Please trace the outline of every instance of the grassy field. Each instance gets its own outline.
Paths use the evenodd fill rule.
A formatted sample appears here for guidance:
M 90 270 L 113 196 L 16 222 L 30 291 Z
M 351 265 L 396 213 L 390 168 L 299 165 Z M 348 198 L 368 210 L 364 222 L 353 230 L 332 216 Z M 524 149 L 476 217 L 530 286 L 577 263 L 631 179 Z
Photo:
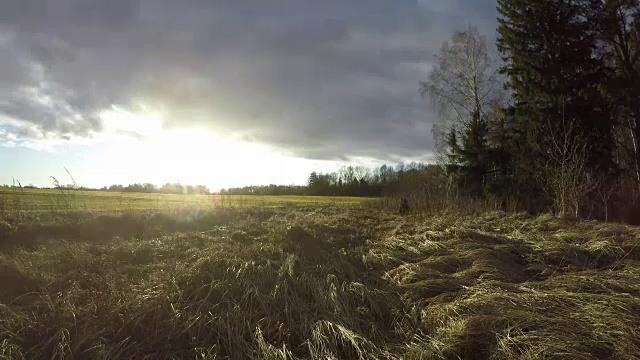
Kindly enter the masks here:
M 228 359 L 640 359 L 640 229 L 621 225 L 494 213 L 470 217 L 450 216 L 405 216 L 361 206 L 287 205 L 283 206 L 162 212 L 144 211 L 96 215 L 88 212 L 16 213 L 0 223 L 0 358 L 6 359 Z
M 169 210 L 181 208 L 191 208 L 208 209 L 218 206 L 271 206 L 289 203 L 306 204 L 356 204 L 366 199 L 361 198 L 347 197 L 284 196 L 251 196 L 217 195 L 189 195 L 167 194 L 137 193 L 122 193 L 118 192 L 44 189 L 38 189 L 0 188 L 0 211 L 25 211 L 30 212 L 69 211 L 85 210 L 94 211 L 152 210 Z

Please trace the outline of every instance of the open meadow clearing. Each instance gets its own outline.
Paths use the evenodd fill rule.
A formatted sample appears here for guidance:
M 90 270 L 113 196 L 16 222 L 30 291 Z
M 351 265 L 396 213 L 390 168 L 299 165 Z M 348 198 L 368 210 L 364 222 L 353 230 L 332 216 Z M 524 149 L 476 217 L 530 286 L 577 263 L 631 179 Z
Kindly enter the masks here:
M 84 359 L 251 359 L 640 359 L 640 228 L 629 226 L 496 212 L 475 216 L 398 216 L 395 212 L 357 205 L 348 206 L 289 204 L 285 206 L 199 209 L 173 211 L 133 211 L 100 215 L 89 212 L 16 213 L 3 218 L 0 229 L 0 359 Z
M 155 210 L 171 210 L 189 208 L 210 209 L 217 206 L 234 206 L 238 207 L 251 206 L 272 206 L 292 203 L 303 204 L 357 204 L 367 199 L 359 197 L 301 196 L 222 195 L 179 194 L 116 192 L 89 190 L 10 188 L 0 188 L 0 211 L 15 211 L 38 212 L 61 211 L 98 211 Z

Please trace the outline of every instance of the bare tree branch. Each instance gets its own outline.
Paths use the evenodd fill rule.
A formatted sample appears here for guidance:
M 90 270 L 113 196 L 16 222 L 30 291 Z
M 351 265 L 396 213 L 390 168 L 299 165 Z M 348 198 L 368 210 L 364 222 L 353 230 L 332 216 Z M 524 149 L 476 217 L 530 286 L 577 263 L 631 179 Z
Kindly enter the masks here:
M 497 63 L 489 53 L 486 39 L 474 28 L 470 27 L 453 35 L 451 41 L 444 44 L 437 59 L 438 63 L 431 72 L 427 80 L 420 82 L 420 94 L 429 99 L 441 118 L 440 124 L 434 126 L 433 134 L 437 144 L 444 143 L 443 139 L 437 139 L 453 129 L 460 129 L 469 128 L 474 116 L 484 116 L 494 109 L 491 105 L 503 98 L 497 71 Z

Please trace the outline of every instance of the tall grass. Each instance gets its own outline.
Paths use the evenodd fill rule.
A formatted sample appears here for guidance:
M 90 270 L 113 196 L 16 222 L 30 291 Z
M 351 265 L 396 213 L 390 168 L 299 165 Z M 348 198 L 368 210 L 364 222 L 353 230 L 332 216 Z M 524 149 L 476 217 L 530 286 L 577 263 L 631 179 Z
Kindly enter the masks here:
M 495 212 L 466 217 L 447 215 L 427 219 L 354 207 L 288 205 L 281 207 L 216 208 L 212 210 L 184 209 L 171 212 L 129 212 L 97 216 L 83 211 L 9 217 L 0 229 L 0 358 L 92 358 L 307 359 L 531 359 L 535 358 L 640 359 L 640 250 L 639 229 L 627 226 Z

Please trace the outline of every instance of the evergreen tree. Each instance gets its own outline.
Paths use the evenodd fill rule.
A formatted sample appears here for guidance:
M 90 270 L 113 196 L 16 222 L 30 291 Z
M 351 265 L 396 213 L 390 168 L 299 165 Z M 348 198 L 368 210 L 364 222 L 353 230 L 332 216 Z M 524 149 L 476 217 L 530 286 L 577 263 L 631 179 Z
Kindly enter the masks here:
M 488 130 L 487 137 L 487 141 L 489 161 L 487 188 L 488 192 L 499 195 L 508 195 L 512 187 L 513 161 L 513 157 L 510 149 L 513 147 L 513 127 L 509 117 L 505 109 L 501 108 L 500 104 L 496 103 L 490 117 L 488 118 L 487 123 Z
M 421 82 L 420 89 L 423 96 L 428 96 L 442 117 L 442 121 L 434 135 L 440 158 L 444 158 L 446 169 L 457 185 L 465 193 L 475 196 L 482 196 L 487 182 L 487 172 L 490 166 L 491 157 L 487 142 L 488 130 L 487 116 L 491 112 L 493 104 L 500 102 L 502 95 L 500 89 L 500 81 L 497 76 L 497 68 L 485 39 L 474 27 L 455 33 L 450 42 L 445 43 L 441 50 L 437 66 L 432 70 L 427 81 Z
M 615 136 L 618 156 L 616 162 L 623 171 L 640 186 L 640 101 L 640 41 L 640 0 L 605 0 L 600 19 L 601 23 L 601 38 L 604 44 L 604 53 L 608 60 L 607 64 L 610 69 L 610 77 L 605 86 L 606 92 L 611 105 L 612 116 L 617 130 Z
M 463 137 L 463 156 L 465 187 L 469 193 L 475 196 L 482 196 L 484 193 L 484 188 L 486 184 L 486 180 L 489 158 L 489 153 L 487 145 L 487 138 L 488 130 L 486 121 L 478 115 L 471 123 Z
M 501 70 L 507 79 L 507 88 L 511 91 L 513 107 L 507 112 L 514 121 L 512 135 L 514 139 L 511 152 L 515 159 L 516 182 L 526 189 L 536 189 L 535 179 L 545 161 L 539 160 L 553 155 L 548 146 L 560 134 L 563 129 L 572 129 L 569 135 L 585 139 L 588 168 L 592 171 L 607 169 L 612 166 L 612 126 L 606 100 L 601 91 L 602 85 L 608 79 L 603 55 L 599 48 L 598 35 L 600 28 L 598 18 L 602 8 L 602 0 L 498 0 L 499 21 L 498 32 L 498 48 L 505 64 Z
M 459 144 L 455 129 L 450 130 L 447 140 L 447 144 L 450 150 L 449 159 L 449 163 L 446 167 L 449 173 L 452 174 L 457 181 L 458 186 L 467 194 L 478 197 L 483 195 L 486 183 L 486 179 L 490 154 L 487 144 L 487 139 L 488 131 L 487 122 L 477 114 L 473 114 L 472 120 L 466 128 L 461 136 L 461 144 Z

